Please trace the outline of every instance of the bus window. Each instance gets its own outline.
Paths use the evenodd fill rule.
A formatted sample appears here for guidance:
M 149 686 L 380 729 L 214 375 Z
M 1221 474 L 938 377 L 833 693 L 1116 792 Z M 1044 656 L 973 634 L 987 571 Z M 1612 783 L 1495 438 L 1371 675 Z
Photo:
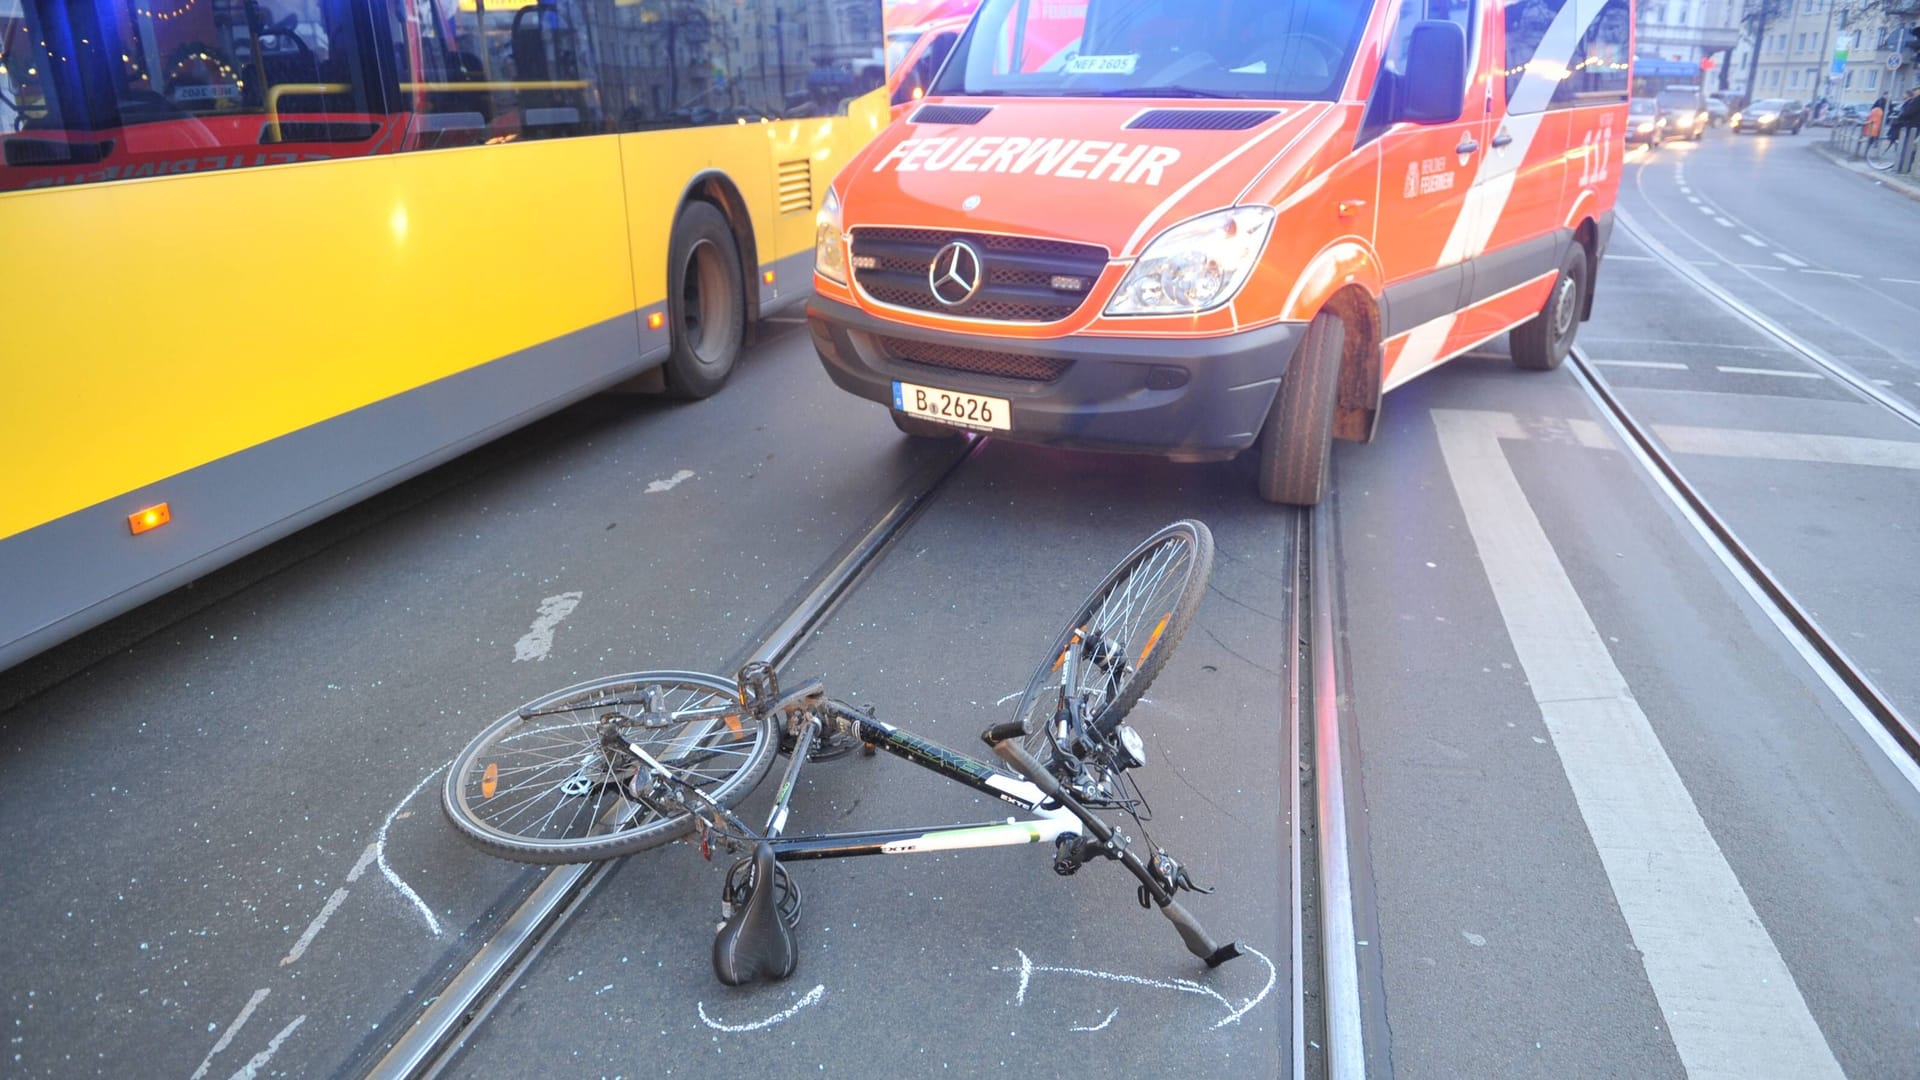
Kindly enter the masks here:
M 597 16 L 592 39 L 605 106 L 622 131 L 756 122 L 766 118 L 800 118 L 844 113 L 850 100 L 885 84 L 884 53 L 875 46 L 883 27 L 880 0 L 850 0 L 829 5 L 805 5 L 786 0 L 681 0 L 659 5 L 614 5 L 611 17 Z
M 592 134 L 602 130 L 593 55 L 587 44 L 582 8 L 571 0 L 541 0 L 532 3 L 498 0 L 391 0 L 385 5 L 402 100 L 412 117 L 408 146 L 417 149 Z
M 19 0 L 0 15 L 0 145 L 0 191 L 278 164 L 374 152 L 386 125 L 376 106 L 379 95 L 362 73 L 346 0 L 241 0 L 232 4 L 209 0 Z

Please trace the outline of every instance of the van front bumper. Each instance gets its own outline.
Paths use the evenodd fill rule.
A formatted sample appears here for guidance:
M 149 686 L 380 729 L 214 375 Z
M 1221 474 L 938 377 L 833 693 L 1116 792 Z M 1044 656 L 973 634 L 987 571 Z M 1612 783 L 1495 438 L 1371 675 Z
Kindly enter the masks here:
M 1280 323 L 1225 336 L 1201 338 L 1141 338 L 1094 336 L 1030 339 L 926 331 L 874 317 L 847 303 L 816 296 L 807 307 L 808 323 L 818 353 L 831 379 L 846 392 L 892 407 L 894 381 L 1007 399 L 1011 430 L 991 432 L 995 438 L 1087 449 L 1147 453 L 1183 460 L 1216 460 L 1230 458 L 1255 442 L 1306 324 Z

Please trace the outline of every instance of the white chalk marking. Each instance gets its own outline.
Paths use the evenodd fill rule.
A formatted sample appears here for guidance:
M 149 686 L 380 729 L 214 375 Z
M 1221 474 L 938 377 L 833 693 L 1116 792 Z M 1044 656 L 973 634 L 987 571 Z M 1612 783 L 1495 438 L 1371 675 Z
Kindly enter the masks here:
M 1617 360 L 1597 360 L 1593 363 L 1603 366 L 1626 368 L 1683 371 L 1690 370 L 1687 364 L 1674 362 Z
M 296 962 L 304 953 L 321 930 L 347 897 L 349 890 L 343 886 L 334 891 L 325 904 L 320 912 L 310 923 L 287 955 L 280 960 L 279 964 L 284 967 Z
M 696 1002 L 696 1009 L 701 1019 L 710 1029 L 730 1033 L 741 1033 L 765 1029 L 788 1019 L 803 1009 L 818 1002 L 824 996 L 824 984 L 816 986 L 790 1007 L 776 1014 L 758 1021 L 736 1025 L 723 1023 L 708 1015 L 702 1002 Z
M 1730 228 L 1736 227 L 1733 221 L 1723 217 L 1715 217 L 1716 224 Z
M 1767 246 L 1765 242 L 1751 234 L 1742 233 L 1741 237 L 1744 241 L 1757 248 L 1764 248 Z
M 1605 256 L 1605 261 L 1652 262 L 1656 261 L 1652 256 L 1642 255 L 1622 254 L 1609 251 Z
M 579 591 L 571 591 L 543 599 L 529 631 L 516 642 L 514 662 L 545 659 L 553 646 L 555 627 L 577 608 L 584 594 Z
M 1852 280 L 1861 280 L 1864 275 L 1827 269 L 1808 268 L 1803 269 L 1803 273 L 1811 275 L 1828 276 Z
M 1692 204 L 1697 206 L 1701 204 L 1702 200 L 1695 196 L 1688 194 L 1687 197 L 1687 201 Z M 1680 189 L 1683 193 L 1688 191 L 1688 189 L 1684 187 Z
M 1681 1060 L 1690 1075 L 1842 1078 L 1842 1072 L 1792 976 L 1595 627 L 1505 456 L 1501 439 L 1526 437 L 1518 420 L 1509 414 L 1436 409 L 1432 414 L 1446 464 L 1504 622 L 1662 1012 Z
M 192 1075 L 190 1080 L 201 1080 L 207 1073 L 212 1059 L 226 1049 L 260 1004 L 270 993 L 269 988 L 262 988 L 255 991 L 238 1015 L 231 1023 Z
M 1089 1026 L 1073 1026 L 1070 1030 L 1077 1032 L 1097 1032 L 1103 1030 L 1109 1026 L 1117 1015 L 1118 1008 L 1114 1007 L 1109 1013 L 1104 1020 L 1097 1025 Z
M 240 1069 L 233 1074 L 230 1080 L 254 1080 L 280 1048 L 284 1041 L 306 1020 L 306 1014 L 301 1014 L 284 1028 L 271 1040 L 266 1048 L 252 1058 Z
M 410 901 L 426 921 L 431 932 L 435 937 L 442 936 L 442 926 L 430 907 L 423 901 L 419 894 L 398 876 L 392 869 L 386 858 L 386 842 L 389 829 L 399 813 L 423 788 L 452 764 L 450 759 L 438 767 L 421 780 L 387 815 L 379 829 L 374 845 L 376 861 L 383 875 L 394 888 Z
M 1920 443 L 1849 436 L 1666 425 L 1655 425 L 1655 431 L 1670 450 L 1681 454 L 1873 466 L 1920 470 Z
M 1243 944 L 1241 948 L 1245 953 L 1259 958 L 1269 969 L 1268 979 L 1258 993 L 1236 1006 L 1216 990 L 1187 979 L 1163 980 L 1095 970 L 1034 964 L 1024 951 L 1015 948 L 1021 962 L 1015 1005 L 1023 1005 L 1032 976 L 1035 972 L 1072 975 L 1098 980 L 1172 991 L 1211 998 L 1227 1010 L 1227 1015 L 1210 1026 L 1215 1029 L 1236 1023 L 1270 993 L 1277 980 L 1277 968 L 1266 955 Z
M 1885 277 L 1880 280 L 1886 283 L 1912 285 L 1920 286 L 1920 279 L 1906 279 L 1889 277 Z
M 1797 268 L 1805 268 L 1809 265 L 1804 261 L 1783 252 L 1778 251 L 1770 252 L 1775 258 L 1788 265 Z
M 670 490 L 686 480 L 691 479 L 696 475 L 694 471 L 686 469 L 681 469 L 665 480 L 657 480 L 650 482 L 645 490 L 645 494 L 663 493 Z
M 1016 691 L 998 699 L 995 703 L 996 707 L 1001 706 L 1019 697 L 1025 691 Z
M 1733 366 L 1716 366 L 1718 371 L 1729 374 L 1768 376 L 1817 380 L 1824 377 L 1817 373 L 1804 371 Z
M 354 883 L 375 860 L 378 854 L 377 844 L 370 842 L 358 860 L 350 870 L 345 879 L 348 883 Z
M 1695 204 L 1695 208 L 1705 215 L 1711 216 L 1715 216 L 1717 212 L 1712 208 L 1704 205 L 1700 205 L 1696 199 Z

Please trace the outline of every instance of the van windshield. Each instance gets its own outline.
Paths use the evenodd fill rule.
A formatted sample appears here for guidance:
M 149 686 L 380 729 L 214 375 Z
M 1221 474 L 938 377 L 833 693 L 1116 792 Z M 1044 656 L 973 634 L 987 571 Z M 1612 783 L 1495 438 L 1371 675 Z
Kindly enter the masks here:
M 933 91 L 938 94 L 1063 96 L 1200 97 L 1275 99 L 1332 99 L 1338 95 L 1372 5 L 1354 0 L 987 0 Z

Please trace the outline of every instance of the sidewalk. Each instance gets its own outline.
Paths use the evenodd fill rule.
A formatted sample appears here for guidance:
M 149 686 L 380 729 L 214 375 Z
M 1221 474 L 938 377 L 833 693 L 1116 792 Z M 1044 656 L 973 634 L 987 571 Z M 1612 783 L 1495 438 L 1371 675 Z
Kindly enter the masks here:
M 1881 172 L 1870 167 L 1863 161 L 1832 141 L 1814 141 L 1809 148 L 1840 167 L 1880 183 L 1886 188 L 1920 202 L 1920 176 L 1912 173 Z

